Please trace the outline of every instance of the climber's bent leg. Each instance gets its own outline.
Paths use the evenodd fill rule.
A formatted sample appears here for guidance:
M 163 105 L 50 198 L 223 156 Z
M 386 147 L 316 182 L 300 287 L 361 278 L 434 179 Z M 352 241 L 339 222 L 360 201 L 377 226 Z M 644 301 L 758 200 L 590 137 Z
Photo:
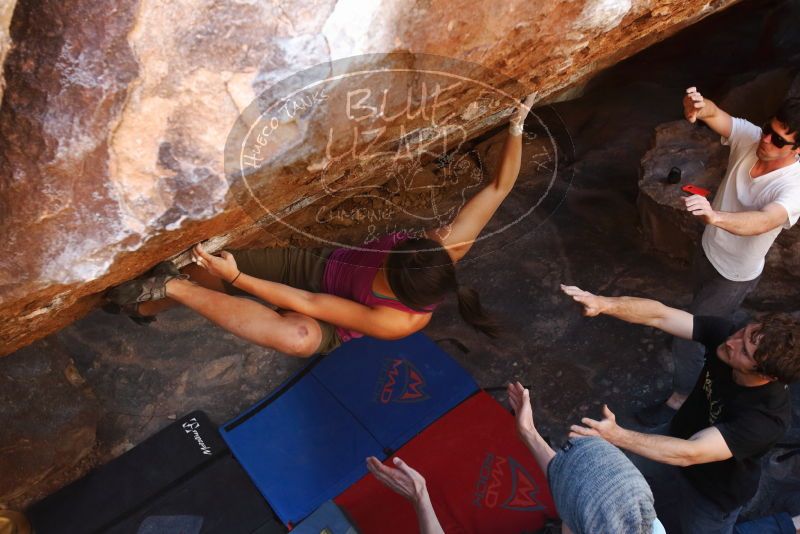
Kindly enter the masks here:
M 168 282 L 166 287 L 168 298 L 192 309 L 224 329 L 246 340 L 293 356 L 306 357 L 315 354 L 320 347 L 323 335 L 320 325 L 315 319 L 295 312 L 287 312 L 283 315 L 262 304 L 252 300 L 231 295 L 183 280 L 176 279 Z

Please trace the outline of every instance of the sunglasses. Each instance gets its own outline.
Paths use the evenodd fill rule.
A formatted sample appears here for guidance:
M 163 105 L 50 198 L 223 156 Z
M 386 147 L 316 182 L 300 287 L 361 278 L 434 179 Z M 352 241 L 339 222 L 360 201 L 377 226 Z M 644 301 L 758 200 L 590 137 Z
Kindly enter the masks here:
M 799 144 L 787 140 L 783 138 L 774 131 L 771 125 L 771 120 L 762 126 L 762 135 L 769 135 L 770 141 L 775 147 L 780 149 L 788 145 L 791 145 L 796 148 Z

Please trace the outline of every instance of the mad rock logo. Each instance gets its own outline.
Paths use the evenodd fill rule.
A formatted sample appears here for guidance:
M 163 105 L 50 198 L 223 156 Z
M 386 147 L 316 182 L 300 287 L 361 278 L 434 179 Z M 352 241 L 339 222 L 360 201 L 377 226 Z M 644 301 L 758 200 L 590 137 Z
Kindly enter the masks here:
M 426 384 L 423 376 L 413 364 L 406 359 L 392 358 L 387 360 L 386 364 L 379 375 L 376 394 L 376 400 L 382 404 L 395 403 L 407 403 L 424 401 L 430 397 L 425 391 Z
M 525 468 L 512 457 L 502 457 L 488 452 L 481 467 L 473 498 L 473 504 L 480 508 L 500 508 L 517 511 L 527 512 L 543 510 L 544 506 L 540 504 L 536 497 L 539 492 L 538 484 Z

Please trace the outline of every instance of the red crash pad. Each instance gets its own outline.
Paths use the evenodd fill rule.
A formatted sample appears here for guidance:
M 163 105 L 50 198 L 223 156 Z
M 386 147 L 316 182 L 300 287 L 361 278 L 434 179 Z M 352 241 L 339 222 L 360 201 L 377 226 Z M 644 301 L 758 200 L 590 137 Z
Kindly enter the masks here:
M 541 528 L 548 517 L 555 517 L 555 508 L 545 478 L 532 456 L 517 436 L 513 416 L 488 394 L 480 391 L 449 412 L 400 449 L 396 454 L 425 477 L 433 505 L 444 531 L 449 534 L 466 533 L 520 534 Z M 335 502 L 346 511 L 363 534 L 405 534 L 417 531 L 417 521 L 412 507 L 407 501 L 382 485 L 369 473 L 336 498 Z M 384 463 L 392 466 L 391 458 Z

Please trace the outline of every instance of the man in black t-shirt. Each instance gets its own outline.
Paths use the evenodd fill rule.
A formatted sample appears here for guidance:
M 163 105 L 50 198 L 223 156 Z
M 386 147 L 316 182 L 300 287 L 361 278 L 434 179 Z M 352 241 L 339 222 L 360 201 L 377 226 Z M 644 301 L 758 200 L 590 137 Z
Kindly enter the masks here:
M 678 503 L 676 507 L 684 534 L 732 533 L 740 509 L 755 493 L 760 475 L 760 459 L 782 436 L 791 422 L 791 403 L 787 384 L 800 380 L 800 323 L 785 314 L 771 314 L 738 330 L 729 320 L 713 317 L 695 316 L 652 300 L 629 297 L 605 297 L 594 295 L 573 286 L 561 286 L 564 292 L 582 305 L 586 316 L 605 314 L 633 323 L 653 326 L 675 336 L 696 341 L 705 346 L 705 364 L 693 390 L 670 424 L 668 435 L 646 434 L 627 430 L 616 424 L 614 415 L 605 405 L 603 420 L 582 419 L 583 426 L 572 425 L 571 436 L 600 436 L 617 446 L 654 461 L 680 467 L 680 475 L 672 481 L 671 490 Z M 661 517 L 659 498 L 656 494 L 656 508 Z

